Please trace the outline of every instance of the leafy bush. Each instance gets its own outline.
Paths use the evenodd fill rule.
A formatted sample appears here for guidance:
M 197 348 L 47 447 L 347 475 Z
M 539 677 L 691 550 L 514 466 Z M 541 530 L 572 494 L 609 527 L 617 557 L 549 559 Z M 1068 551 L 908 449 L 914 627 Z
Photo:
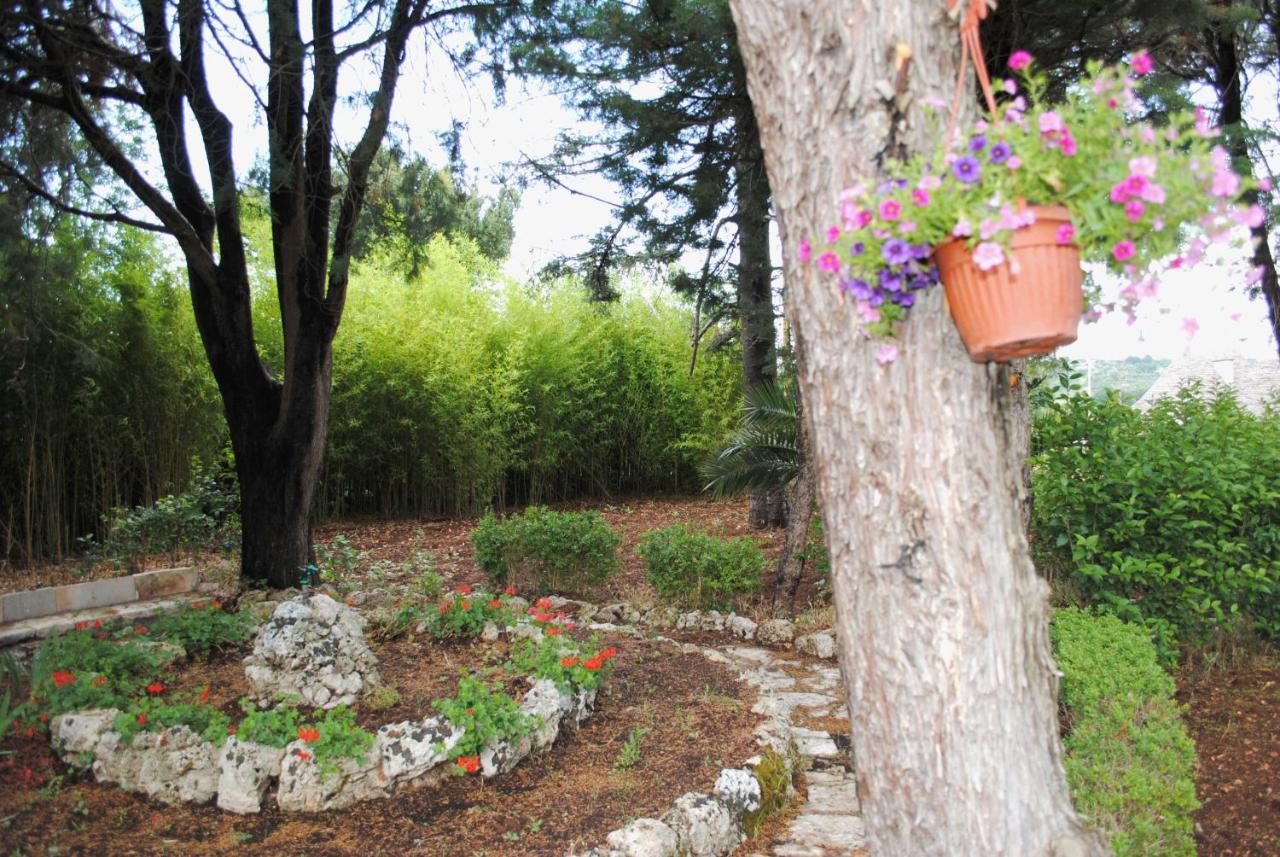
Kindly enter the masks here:
M 619 653 L 615 647 L 600 648 L 595 637 L 584 644 L 564 635 L 547 635 L 537 640 L 529 639 L 521 640 L 513 646 L 507 668 L 509 672 L 553 681 L 566 692 L 579 688 L 590 690 L 598 687 L 612 670 L 612 659 Z
M 328 776 L 338 770 L 338 761 L 342 759 L 363 760 L 373 745 L 374 735 L 356 725 L 353 711 L 343 704 L 325 712 L 321 720 L 309 723 L 292 703 L 282 702 L 270 709 L 258 710 L 249 702 L 242 700 L 241 707 L 245 714 L 236 731 L 237 739 L 282 748 L 298 740 L 304 740 L 322 775 Z
M 162 616 L 151 622 L 150 631 L 155 637 L 177 643 L 191 656 L 204 656 L 216 651 L 241 645 L 251 638 L 255 624 L 253 617 L 247 612 L 232 613 L 223 609 L 220 601 L 194 602 L 190 610 Z
M 465 675 L 460 679 L 457 693 L 453 698 L 433 701 L 433 705 L 450 723 L 465 730 L 464 735 L 451 751 L 451 758 L 476 757 L 490 741 L 514 740 L 531 733 L 536 726 L 535 719 L 521 711 L 518 703 L 509 695 L 501 691 L 491 689 L 478 679 Z
M 192 466 L 195 473 L 191 487 L 183 493 L 161 497 L 152 506 L 137 506 L 132 509 L 116 508 L 108 515 L 105 524 L 107 535 L 100 547 L 86 546 L 89 560 L 101 558 L 137 570 L 146 557 L 163 554 L 173 564 L 182 556 L 193 556 L 206 550 L 233 550 L 239 539 L 239 499 L 234 480 L 226 473 L 219 475 L 204 472 L 198 461 Z
M 43 643 L 33 659 L 31 667 L 31 693 L 24 707 L 26 716 L 47 720 L 59 714 L 80 709 L 114 707 L 123 709 L 145 694 L 145 688 L 160 677 L 171 656 L 156 645 L 136 638 L 112 641 L 103 630 L 78 629 L 50 638 Z
M 637 550 L 645 562 L 646 576 L 660 596 L 704 607 L 724 604 L 735 595 L 758 590 L 766 563 L 764 556 L 754 541 L 747 537 L 728 540 L 719 539 L 679 524 L 646 533 L 641 539 Z
M 320 582 L 334 586 L 341 593 L 345 595 L 359 586 L 356 576 L 363 558 L 361 552 L 355 548 L 345 534 L 337 533 L 328 544 L 319 543 L 315 545 L 316 562 L 315 575 Z
M 580 591 L 603 582 L 620 568 L 616 552 L 621 539 L 596 511 L 560 512 L 534 505 L 522 514 L 498 519 L 490 510 L 471 533 L 476 563 L 498 585 L 510 585 L 522 581 L 539 591 Z
M 229 735 L 230 720 L 221 711 L 201 700 L 190 702 L 178 702 L 155 697 L 137 700 L 115 717 L 113 727 L 120 733 L 127 744 L 142 731 L 152 732 L 180 725 L 187 726 L 204 741 L 220 746 Z
M 1191 814 L 1199 805 L 1195 795 L 1195 748 L 1187 734 L 1174 698 L 1175 684 L 1158 663 L 1156 651 L 1145 628 L 1105 615 L 1092 615 L 1073 607 L 1057 612 L 1050 627 L 1058 664 L 1063 673 L 1062 698 L 1069 730 L 1064 742 L 1067 777 L 1076 807 L 1090 823 L 1107 836 L 1117 857 L 1192 857 L 1196 854 Z
M 1048 402 L 1035 422 L 1033 476 L 1035 542 L 1042 566 L 1067 568 L 1072 586 L 1088 601 L 1129 620 L 1144 622 L 1158 632 L 1167 651 L 1173 634 L 1195 639 L 1214 629 L 1234 630 L 1244 624 L 1265 637 L 1280 637 L 1280 411 L 1258 417 L 1244 410 L 1229 393 L 1205 402 L 1189 388 L 1142 414 L 1113 399 L 1098 402 L 1080 393 Z

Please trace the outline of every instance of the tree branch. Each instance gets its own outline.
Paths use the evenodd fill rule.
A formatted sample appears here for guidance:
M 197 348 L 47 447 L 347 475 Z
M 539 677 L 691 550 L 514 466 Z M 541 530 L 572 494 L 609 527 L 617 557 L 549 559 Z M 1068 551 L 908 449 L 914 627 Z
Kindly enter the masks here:
M 8 162 L 0 160 L 0 171 L 17 180 L 29 193 L 42 199 L 64 212 L 93 220 L 130 226 L 149 231 L 166 234 L 172 234 L 171 230 L 161 224 L 135 218 L 118 211 L 106 212 L 84 209 L 67 203 L 45 189 Z

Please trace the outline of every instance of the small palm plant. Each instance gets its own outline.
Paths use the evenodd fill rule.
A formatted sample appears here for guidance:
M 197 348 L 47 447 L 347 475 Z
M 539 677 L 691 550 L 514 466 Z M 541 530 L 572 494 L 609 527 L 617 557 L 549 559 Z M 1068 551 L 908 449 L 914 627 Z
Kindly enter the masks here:
M 798 405 L 792 385 L 763 384 L 749 389 L 745 394 L 743 422 L 723 450 L 703 465 L 701 470 L 706 483 L 704 489 L 717 498 L 749 492 L 787 489 L 795 482 L 803 465 L 803 454 L 797 443 Z
M 773 590 L 774 607 L 793 606 L 805 563 L 810 520 L 816 497 L 816 479 L 807 459 L 807 441 L 803 430 L 800 399 L 793 383 L 783 386 L 767 384 L 746 391 L 743 422 L 724 449 L 701 467 L 706 490 L 717 498 L 747 492 L 782 491 L 787 498 L 789 509 L 783 548 Z

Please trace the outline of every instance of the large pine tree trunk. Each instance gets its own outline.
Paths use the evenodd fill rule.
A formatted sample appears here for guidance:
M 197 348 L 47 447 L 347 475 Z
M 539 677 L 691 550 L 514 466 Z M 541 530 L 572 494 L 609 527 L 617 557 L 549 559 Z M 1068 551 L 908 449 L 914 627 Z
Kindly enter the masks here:
M 1019 513 L 1021 463 L 1009 421 L 1008 371 L 968 360 L 937 288 L 913 307 L 897 364 L 877 365 L 874 345 L 858 336 L 855 314 L 828 277 L 794 259 L 800 237 L 820 238 L 834 220 L 837 192 L 860 176 L 874 178 L 884 156 L 902 154 L 932 142 L 915 106 L 923 96 L 952 92 L 959 38 L 944 14 L 945 3 L 914 0 L 732 0 L 786 252 L 786 272 L 802 354 L 802 388 L 817 459 L 820 495 L 831 555 L 841 663 L 847 686 L 858 786 L 874 855 L 881 857 L 1102 854 L 1105 848 L 1083 833 L 1067 793 L 1060 751 L 1055 672 L 1047 635 L 1046 585 L 1035 575 Z M 897 45 L 911 49 L 915 60 L 902 71 L 893 64 Z
M 736 123 L 738 150 L 735 154 L 736 216 L 739 244 L 737 303 L 742 351 L 744 392 L 754 387 L 776 382 L 776 333 L 772 295 L 772 263 L 769 240 L 769 191 L 758 131 L 749 101 L 744 98 Z M 750 503 L 750 523 L 756 529 L 781 526 L 786 520 L 785 492 L 779 489 L 753 493 Z

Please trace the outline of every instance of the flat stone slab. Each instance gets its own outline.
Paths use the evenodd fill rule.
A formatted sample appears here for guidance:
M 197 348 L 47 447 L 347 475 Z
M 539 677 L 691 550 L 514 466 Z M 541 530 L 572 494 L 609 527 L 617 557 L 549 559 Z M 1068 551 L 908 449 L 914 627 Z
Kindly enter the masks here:
M 860 804 L 857 792 L 855 779 L 850 774 L 825 771 L 810 771 L 805 774 L 808 793 L 808 798 L 804 810 L 806 814 L 840 815 L 860 812 Z
M 797 751 L 803 755 L 819 759 L 837 759 L 841 752 L 829 733 L 797 726 L 792 729 L 792 732 Z
M 126 576 L 37 589 L 0 595 L 0 626 L 71 612 L 89 610 L 177 595 L 197 590 L 201 581 L 200 573 L 195 568 L 176 568 L 147 572 Z
M 861 817 L 853 814 L 842 815 L 810 814 L 806 813 L 799 816 L 792 824 L 786 836 L 786 843 L 812 849 L 820 849 L 817 853 L 825 855 L 851 855 L 864 853 L 867 847 L 865 823 Z M 786 855 L 785 851 L 775 849 L 775 854 Z

